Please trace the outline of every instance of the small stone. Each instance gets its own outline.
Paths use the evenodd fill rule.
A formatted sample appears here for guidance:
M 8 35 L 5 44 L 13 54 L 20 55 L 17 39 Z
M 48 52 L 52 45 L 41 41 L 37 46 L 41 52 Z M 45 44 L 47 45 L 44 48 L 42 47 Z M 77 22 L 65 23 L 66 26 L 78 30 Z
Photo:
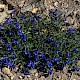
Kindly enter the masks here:
M 6 12 L 4 11 L 5 12 L 1 12 L 0 15 L 0 23 L 4 22 L 6 17 L 8 16 Z M 3 17 L 3 15 L 4 15 L 4 16 Z
M 66 20 L 67 23 L 72 24 L 73 24 L 73 19 L 71 17 L 67 17 Z
M 29 76 L 28 80 L 32 80 L 31 76 L 30 78 Z
M 19 76 L 19 79 L 22 79 L 22 76 Z
M 38 71 L 35 69 L 31 70 L 29 72 L 30 74 L 34 74 Z
M 22 2 L 21 0 L 19 4 L 18 2 L 20 8 L 21 7 L 24 5 L 25 0 L 22 0 Z
M 35 73 L 35 77 L 38 77 L 38 73 Z
M 27 75 L 28 78 L 32 76 L 28 75 Z
M 68 71 L 68 66 L 65 66 L 63 70 L 63 71 L 66 75 Z
M 16 73 L 17 72 L 19 68 L 17 67 L 16 67 L 11 71 L 14 73 Z
M 0 80 L 2 80 L 1 75 L 0 76 Z
M 40 80 L 38 79 L 33 79 L 36 80 Z
M 34 10 L 33 8 L 31 12 L 33 13 L 36 13 L 39 9 L 40 8 L 34 8 Z
M 54 74 L 49 75 L 46 79 L 47 80 L 52 80 L 52 75 Z
M 67 80 L 68 80 L 68 76 L 65 74 L 61 74 L 63 75 L 58 75 L 62 77 L 62 79 Z
M 55 2 L 54 5 L 56 7 L 58 7 L 58 2 Z
M 4 10 L 4 8 L 0 8 L 0 12 L 3 12 Z
M 46 80 L 44 76 L 41 76 L 39 80 Z
M 79 78 L 77 75 L 73 74 L 71 75 L 71 80 L 75 80 L 73 79 L 78 80 Z
M 67 28 L 68 27 L 64 26 L 62 27 L 62 31 L 67 30 Z
M 3 69 L 2 67 L 2 72 L 5 74 L 9 75 L 10 73 L 10 69 L 6 67 L 4 67 Z
M 5 8 L 5 5 L 1 4 L 0 3 L 0 8 Z
M 80 59 L 77 63 L 78 68 L 80 68 Z
M 14 78 L 14 74 L 12 73 L 8 74 L 8 75 L 12 80 Z

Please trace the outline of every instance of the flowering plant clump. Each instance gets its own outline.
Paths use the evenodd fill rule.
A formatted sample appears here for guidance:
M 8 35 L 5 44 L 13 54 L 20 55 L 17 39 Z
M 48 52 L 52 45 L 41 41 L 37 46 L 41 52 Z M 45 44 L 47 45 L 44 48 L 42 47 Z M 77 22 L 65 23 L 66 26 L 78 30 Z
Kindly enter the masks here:
M 80 55 L 80 31 L 79 29 L 75 29 L 75 30 L 71 27 L 67 29 L 69 30 L 63 31 L 61 30 L 64 23 L 62 17 L 61 19 L 61 14 L 63 13 L 57 14 L 60 13 L 56 11 L 60 11 L 57 9 L 53 11 L 50 11 L 49 16 L 43 18 L 39 15 L 41 14 L 27 14 L 29 13 L 19 15 L 17 17 L 15 12 L 13 17 L 7 19 L 4 24 L 0 26 L 0 36 L 1 34 L 0 41 L 1 46 L 0 55 L 0 67 L 8 66 L 12 68 L 15 68 L 16 65 L 20 63 L 24 66 L 23 67 L 22 71 L 27 75 L 28 70 L 32 69 L 36 69 L 40 71 L 45 73 L 52 74 L 53 68 L 60 70 L 63 70 L 64 66 L 68 64 L 68 65 L 72 65 L 72 69 L 73 67 L 75 71 L 75 65 L 77 60 Z

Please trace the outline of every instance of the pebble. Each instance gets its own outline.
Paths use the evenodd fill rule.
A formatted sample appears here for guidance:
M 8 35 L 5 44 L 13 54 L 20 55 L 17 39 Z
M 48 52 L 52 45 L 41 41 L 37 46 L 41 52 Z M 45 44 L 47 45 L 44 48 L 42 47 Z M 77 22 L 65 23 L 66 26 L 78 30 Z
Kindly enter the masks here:
M 54 5 L 56 7 L 58 7 L 58 2 L 55 2 Z
M 80 69 L 80 59 L 77 63 L 77 65 Z
M 35 77 L 38 77 L 38 73 L 35 73 Z
M 5 74 L 9 75 L 10 73 L 10 69 L 6 67 L 4 67 L 3 69 L 2 67 L 2 72 Z
M 34 74 L 38 71 L 35 69 L 31 70 L 29 70 L 30 75 L 31 74 Z
M 0 15 L 0 23 L 4 21 L 7 16 L 8 16 L 6 12 L 1 12 Z M 2 16 L 3 15 L 5 16 Z
M 2 79 L 0 74 L 0 80 Z
M 71 80 L 75 80 L 73 79 L 78 80 L 79 77 L 77 75 L 73 74 L 71 76 Z
M 14 78 L 14 75 L 11 71 L 10 73 L 10 69 L 6 67 L 4 67 L 3 69 L 2 67 L 2 72 L 7 75 L 9 75 L 7 76 L 11 78 L 11 80 Z
M 67 74 L 68 70 L 68 66 L 65 66 L 63 70 L 63 73 Z
M 34 10 L 33 8 L 31 12 L 33 13 L 36 13 L 39 9 L 40 8 L 34 8 Z
M 12 79 L 11 80 L 14 78 L 14 74 L 12 73 L 11 72 L 8 76 Z
M 0 8 L 0 12 L 3 12 L 4 10 L 4 8 Z
M 28 75 L 27 75 L 28 78 L 32 76 Z
M 25 0 L 23 0 L 18 3 L 19 5 L 19 7 L 23 7 Z
M 72 24 L 73 24 L 73 19 L 71 17 L 67 17 L 66 20 L 67 23 Z
M 0 8 L 5 8 L 5 5 L 1 4 L 0 3 Z
M 42 76 L 38 79 L 41 80 L 46 80 L 44 76 Z
M 19 76 L 19 79 L 22 79 L 22 76 Z

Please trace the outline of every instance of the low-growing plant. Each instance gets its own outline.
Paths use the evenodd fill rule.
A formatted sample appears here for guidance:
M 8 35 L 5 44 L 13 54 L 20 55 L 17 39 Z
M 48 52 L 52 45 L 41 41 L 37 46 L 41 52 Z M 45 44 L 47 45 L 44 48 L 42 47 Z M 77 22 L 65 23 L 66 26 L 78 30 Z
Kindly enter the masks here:
M 54 11 L 52 10 L 50 11 L 49 16 L 43 18 L 39 15 L 41 14 L 34 14 L 30 13 L 22 14 L 18 16 L 17 16 L 15 12 L 13 17 L 7 19 L 4 23 L 4 24 L 0 26 L 0 36 L 1 34 L 0 41 L 1 46 L 0 55 L 0 67 L 8 66 L 12 68 L 12 69 L 15 68 L 16 65 L 20 63 L 24 66 L 23 67 L 22 71 L 27 75 L 29 70 L 32 69 L 36 69 L 39 71 L 43 72 L 44 74 L 47 73 L 48 73 L 48 75 L 52 74 L 53 68 L 59 70 L 63 70 L 63 68 L 67 65 L 71 65 L 71 69 L 72 67 L 75 71 L 76 62 L 78 58 L 80 55 L 80 30 L 78 29 L 74 29 L 71 27 L 67 29 L 69 30 L 62 31 L 62 24 L 64 24 L 63 20 L 61 17 L 62 12 L 61 11 L 59 15 L 57 11 L 59 10 L 57 9 L 55 10 Z

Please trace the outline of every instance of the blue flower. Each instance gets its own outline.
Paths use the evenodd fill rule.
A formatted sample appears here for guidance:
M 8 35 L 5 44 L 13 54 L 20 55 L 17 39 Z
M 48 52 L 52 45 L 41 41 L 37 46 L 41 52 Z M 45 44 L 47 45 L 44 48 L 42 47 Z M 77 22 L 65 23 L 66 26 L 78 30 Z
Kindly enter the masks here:
M 22 21 L 25 21 L 26 17 L 26 14 L 22 15 L 20 17 Z
M 74 49 L 74 50 L 72 51 L 76 53 L 80 51 L 78 49 Z
M 16 66 L 16 62 L 14 61 L 11 67 L 13 70 Z
M 31 75 L 28 73 L 28 69 L 25 67 L 23 67 L 23 73 L 26 75 Z
M 0 26 L 0 29 L 4 29 L 4 27 L 2 26 Z
M 24 50 L 23 52 L 26 54 L 30 54 L 29 50 Z
M 35 61 L 38 61 L 39 59 L 39 57 L 37 57 L 36 56 Z
M 57 51 L 54 53 L 58 54 L 60 52 Z
M 33 30 L 36 31 L 39 29 L 35 27 L 34 28 L 33 26 Z
M 27 39 L 25 34 L 24 35 L 23 33 L 22 38 L 25 42 L 26 40 Z
M 1 62 L 4 63 L 5 63 L 6 57 L 3 56 L 1 59 Z
M 53 41 L 53 38 L 51 37 L 47 39 L 46 42 L 47 43 L 49 43 Z
M 30 61 L 27 66 L 30 67 L 35 68 L 35 63 L 32 61 Z
M 57 64 L 59 64 L 59 60 L 60 62 L 61 58 L 55 58 L 55 57 L 51 59 Z
M 7 46 L 7 50 L 8 52 L 12 49 L 12 45 L 8 42 L 5 42 L 6 48 Z
M 2 66 L 3 65 L 5 64 L 6 57 L 3 56 L 0 60 L 0 69 Z
M 48 75 L 51 75 L 53 73 L 53 69 L 51 68 L 49 71 Z
M 50 42 L 54 40 L 53 39 L 51 36 L 49 39 Z
M 9 36 L 12 35 L 13 35 L 13 34 L 11 30 L 7 30 L 6 32 Z
M 62 19 L 62 22 L 66 23 L 65 20 L 66 22 L 66 17 Z
M 0 43 L 2 43 L 2 38 L 0 36 Z
M 11 44 L 8 42 L 3 43 L 7 46 L 5 47 L 9 47 Z
M 49 68 L 50 67 L 52 66 L 52 62 L 49 60 L 48 59 L 46 64 Z
M 7 48 L 7 49 L 8 53 L 11 49 L 11 47 Z
M 57 41 L 55 41 L 55 45 L 58 47 L 59 46 L 59 42 Z
M 71 55 L 70 52 L 67 52 L 68 57 L 72 56 Z
M 33 24 L 35 23 L 35 20 L 32 18 L 30 18 L 30 23 Z
M 20 29 L 22 27 L 19 26 L 19 22 L 17 22 L 15 26 L 15 28 Z
M 12 59 L 16 59 L 17 57 L 17 55 L 15 54 L 11 54 Z
M 22 35 L 23 33 L 23 31 L 21 30 L 19 30 L 17 31 L 18 35 Z
M 70 58 L 68 58 L 68 61 L 67 59 L 66 64 L 70 64 L 71 60 L 70 62 Z
M 15 44 L 19 44 L 21 40 L 13 40 L 14 45 Z
M 16 54 L 15 50 L 14 52 L 9 53 L 15 55 Z
M 73 34 L 74 32 L 75 31 L 71 28 L 67 29 L 72 32 Z
M 75 67 L 71 70 L 74 71 L 78 71 L 79 69 Z
M 33 63 L 33 61 L 30 61 L 28 64 L 28 65 L 30 68 Z
M 76 63 L 76 59 L 73 59 L 72 62 Z
M 12 66 L 12 61 L 8 59 L 6 59 L 6 65 L 8 66 Z
M 38 52 L 34 52 L 32 53 L 36 56 L 38 56 Z
M 13 14 L 17 13 L 16 12 L 16 10 L 14 10 L 10 13 Z
M 71 36 L 70 32 L 68 32 L 67 35 L 69 38 Z
M 50 14 L 54 13 L 50 10 L 49 13 Z
M 6 23 L 10 24 L 11 21 L 9 17 L 5 22 Z
M 62 55 L 62 52 L 60 52 L 58 53 Z
M 42 17 L 41 16 L 37 16 L 36 19 L 39 23 L 40 21 L 40 20 Z
M 43 54 L 41 54 L 42 59 L 46 59 L 46 56 Z
M 80 38 L 77 39 L 80 41 Z
M 32 58 L 31 53 L 30 55 L 29 53 L 28 58 Z

